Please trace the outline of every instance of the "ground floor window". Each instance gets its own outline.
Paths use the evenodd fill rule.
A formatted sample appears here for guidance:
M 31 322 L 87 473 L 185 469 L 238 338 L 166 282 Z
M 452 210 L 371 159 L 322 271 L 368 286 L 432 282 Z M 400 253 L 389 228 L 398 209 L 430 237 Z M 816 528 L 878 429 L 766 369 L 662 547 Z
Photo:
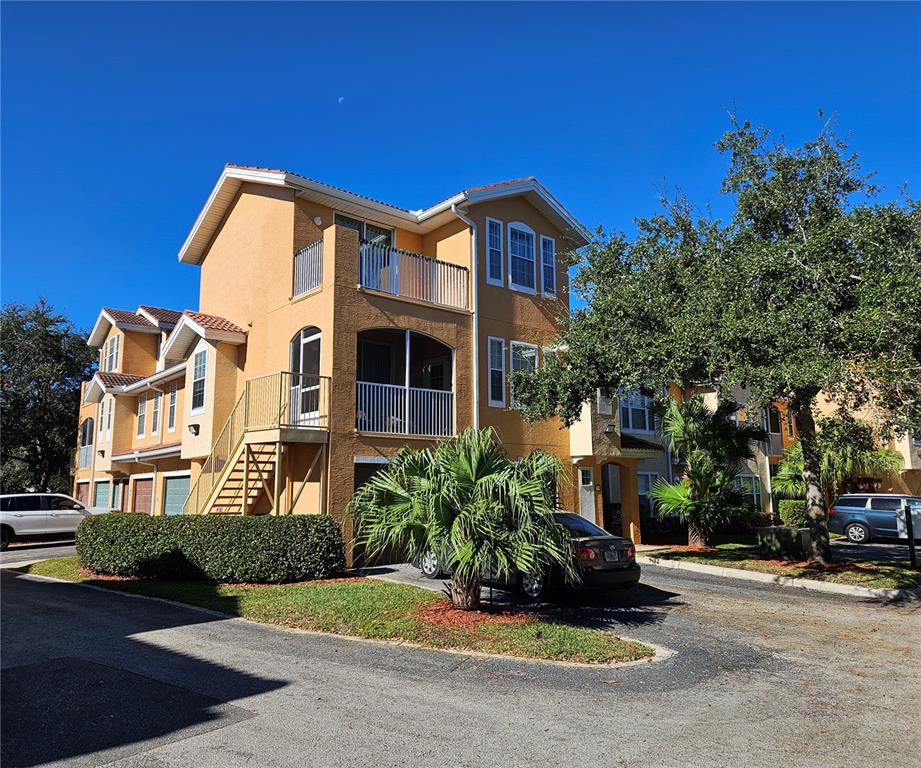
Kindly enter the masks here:
M 761 511 L 761 484 L 759 476 L 748 474 L 740 474 L 735 479 L 735 486 L 743 495 L 746 504 L 756 511 Z
M 637 483 L 640 513 L 646 515 L 651 515 L 653 511 L 653 507 L 650 493 L 652 488 L 659 476 L 657 472 L 637 472 Z

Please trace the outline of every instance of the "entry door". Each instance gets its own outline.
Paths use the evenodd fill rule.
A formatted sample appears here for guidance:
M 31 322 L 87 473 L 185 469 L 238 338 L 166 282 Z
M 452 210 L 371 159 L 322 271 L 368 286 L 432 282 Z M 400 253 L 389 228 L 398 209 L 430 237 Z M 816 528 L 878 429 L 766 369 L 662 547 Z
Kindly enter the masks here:
M 183 506 L 189 494 L 190 480 L 190 476 L 165 477 L 164 504 L 164 513 L 167 515 L 177 515 L 182 514 Z
M 153 478 L 134 480 L 134 487 L 132 511 L 139 513 L 151 514 L 152 510 L 153 492 Z
M 592 468 L 585 468 L 579 468 L 579 488 L 580 510 L 581 516 L 594 523 L 595 521 L 595 498 L 593 472 Z
M 291 406 L 291 423 L 301 426 L 318 426 L 320 413 L 320 353 L 321 333 L 315 329 L 309 329 L 301 332 L 292 343 L 292 378 L 290 402 Z

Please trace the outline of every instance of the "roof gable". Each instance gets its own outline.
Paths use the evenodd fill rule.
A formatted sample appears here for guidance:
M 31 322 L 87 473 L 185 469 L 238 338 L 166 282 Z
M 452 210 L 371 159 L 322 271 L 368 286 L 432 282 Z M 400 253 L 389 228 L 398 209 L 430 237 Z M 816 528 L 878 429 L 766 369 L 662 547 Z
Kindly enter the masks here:
M 222 317 L 185 310 L 180 319 L 162 346 L 161 354 L 164 359 L 185 359 L 199 338 L 242 345 L 246 339 L 246 331 L 237 325 Z
M 103 308 L 88 338 L 88 345 L 94 347 L 101 347 L 105 340 L 111 327 L 116 327 L 122 330 L 146 333 L 158 333 L 160 329 L 156 324 L 146 317 L 138 313 L 125 310 L 110 308 Z

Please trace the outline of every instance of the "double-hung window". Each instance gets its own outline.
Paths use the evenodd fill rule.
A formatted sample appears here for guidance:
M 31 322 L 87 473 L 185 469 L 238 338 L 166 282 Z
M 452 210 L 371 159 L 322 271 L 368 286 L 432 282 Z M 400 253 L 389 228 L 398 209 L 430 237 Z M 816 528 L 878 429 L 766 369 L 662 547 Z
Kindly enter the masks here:
M 522 223 L 516 222 L 508 225 L 509 239 L 509 284 L 512 289 L 532 293 L 536 293 L 535 232 Z
M 120 334 L 116 334 L 109 339 L 103 346 L 103 371 L 113 371 L 117 368 L 119 345 Z
M 623 395 L 620 401 L 621 423 L 621 429 L 625 431 L 648 432 L 655 432 L 655 420 L 653 408 L 654 400 L 635 390 Z
M 756 511 L 761 511 L 761 485 L 759 476 L 748 474 L 740 474 L 735 477 L 734 482 L 735 488 L 742 493 L 746 504 Z
M 658 478 L 658 474 L 654 472 L 637 472 L 637 485 L 640 511 L 647 515 L 651 514 L 653 506 L 651 496 L 651 490 Z
M 207 350 L 201 350 L 195 354 L 193 362 L 192 395 L 192 412 L 198 411 L 204 408 L 205 400 L 205 385 L 207 358 Z
M 494 337 L 488 337 L 488 361 L 489 365 L 488 402 L 490 407 L 505 407 L 505 339 Z
M 146 393 L 138 396 L 137 415 L 137 437 L 140 438 L 145 437 L 146 427 L 147 397 Z
M 98 438 L 99 442 L 104 441 L 105 425 L 105 412 L 106 404 L 104 399 L 101 399 L 97 407 Z
M 537 369 L 538 349 L 536 345 L 515 341 L 510 342 L 511 362 L 511 370 L 513 373 L 518 372 L 531 372 Z M 512 405 L 515 406 L 514 398 L 512 398 Z
M 151 435 L 159 435 L 160 422 L 161 394 L 158 392 L 153 395 L 151 422 Z
M 106 442 L 111 441 L 112 435 L 112 425 L 114 405 L 114 397 L 110 396 L 108 399 L 108 403 L 106 419 Z
M 503 223 L 497 219 L 487 218 L 487 280 L 488 284 L 503 286 L 504 257 L 503 252 Z
M 540 236 L 541 253 L 541 277 L 542 281 L 541 288 L 543 294 L 548 295 L 556 295 L 556 266 L 555 239 L 542 235 Z
M 177 382 L 172 382 L 169 391 L 167 423 L 167 431 L 171 432 L 175 431 L 176 424 L 177 402 L 178 385 Z

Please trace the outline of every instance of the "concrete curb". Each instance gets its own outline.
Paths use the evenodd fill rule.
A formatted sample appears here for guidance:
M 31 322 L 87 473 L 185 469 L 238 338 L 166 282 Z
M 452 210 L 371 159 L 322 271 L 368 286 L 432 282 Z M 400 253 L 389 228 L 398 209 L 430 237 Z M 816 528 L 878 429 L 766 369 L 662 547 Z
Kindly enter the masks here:
M 736 568 L 732 568 L 675 560 L 653 556 L 637 556 L 636 560 L 640 564 L 709 575 L 732 579 L 754 582 L 782 587 L 854 597 L 891 600 L 921 600 L 921 588 L 910 589 L 880 588 L 872 588 L 764 573 Z
M 164 598 L 145 595 L 37 574 L 20 573 L 19 577 L 29 580 L 50 582 L 77 586 L 111 595 L 113 594 L 141 600 L 153 601 L 207 615 L 224 620 L 243 623 L 274 631 L 315 636 L 340 638 L 352 642 L 410 648 L 436 653 L 445 653 L 472 658 L 489 659 L 533 665 L 549 665 L 597 670 L 642 666 L 665 661 L 675 656 L 676 652 L 663 646 L 640 639 L 617 635 L 619 639 L 643 644 L 654 651 L 654 656 L 643 659 L 605 663 L 576 662 L 528 657 L 448 648 L 432 648 L 409 641 L 378 639 L 304 629 L 250 619 Z M 407 583 L 389 579 L 381 579 L 395 583 Z

